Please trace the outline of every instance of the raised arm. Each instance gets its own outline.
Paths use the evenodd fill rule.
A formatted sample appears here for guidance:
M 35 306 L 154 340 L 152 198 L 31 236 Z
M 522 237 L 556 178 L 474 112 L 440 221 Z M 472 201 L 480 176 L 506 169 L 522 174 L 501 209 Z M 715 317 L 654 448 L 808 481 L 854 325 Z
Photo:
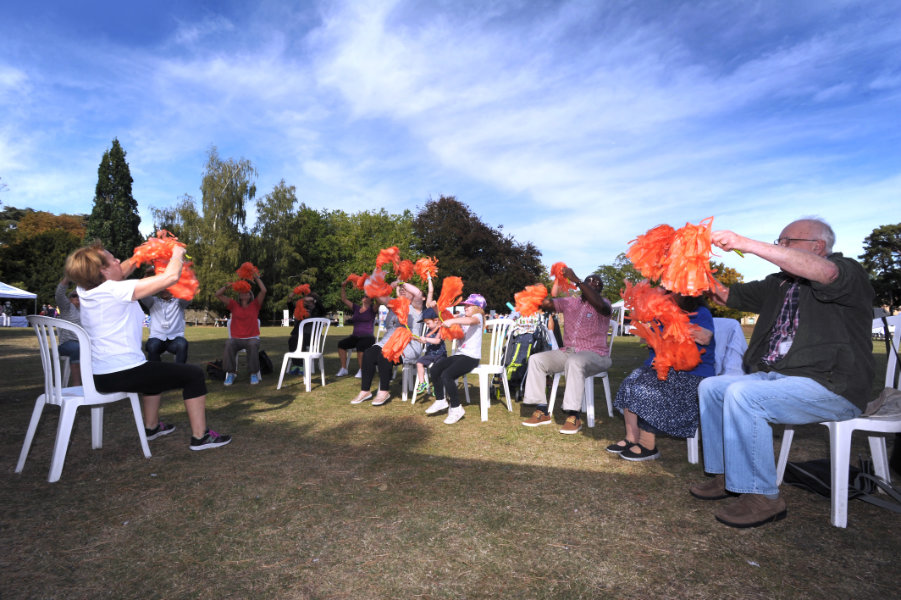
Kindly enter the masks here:
M 345 280 L 341 285 L 340 292 L 340 298 L 342 302 L 346 305 L 348 309 L 353 310 L 353 303 L 349 301 L 346 295 L 346 287 L 349 281 Z
M 57 306 L 66 308 L 67 310 L 71 305 L 68 296 L 68 287 L 70 280 L 64 276 L 57 285 L 55 292 L 55 299 Z
M 822 284 L 832 283 L 839 275 L 837 266 L 825 257 L 821 240 L 800 240 L 803 244 L 798 247 L 779 245 L 750 239 L 728 230 L 712 231 L 711 238 L 713 244 L 726 251 L 736 250 L 756 255 L 792 275 Z M 809 249 L 804 245 L 813 244 Z
M 255 297 L 254 301 L 257 302 L 258 306 L 262 307 L 267 293 L 267 289 L 260 277 L 257 273 L 254 277 L 259 289 L 259 293 Z
M 228 284 L 224 285 L 216 291 L 215 295 L 218 300 L 224 304 L 228 303 L 231 298 L 225 294 L 228 288 Z
M 571 268 L 567 267 L 562 271 L 565 277 L 577 285 L 585 300 L 601 314 L 607 317 L 612 316 L 612 308 L 608 300 L 602 296 L 600 292 L 592 284 L 587 284 L 575 274 Z

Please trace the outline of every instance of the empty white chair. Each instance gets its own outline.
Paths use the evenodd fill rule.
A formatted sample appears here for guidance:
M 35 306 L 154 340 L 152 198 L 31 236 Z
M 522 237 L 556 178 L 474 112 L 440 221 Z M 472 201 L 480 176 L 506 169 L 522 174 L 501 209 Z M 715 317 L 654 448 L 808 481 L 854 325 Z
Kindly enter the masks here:
M 834 526 L 843 528 L 847 526 L 848 483 L 851 438 L 854 430 L 869 431 L 868 440 L 876 477 L 888 484 L 891 482 L 886 445 L 885 434 L 901 432 L 901 417 L 880 417 L 878 411 L 875 416 L 854 418 L 843 421 L 829 421 L 820 423 L 828 428 L 830 441 L 831 477 L 831 521 Z M 793 426 L 787 425 L 784 430 L 777 467 L 777 484 L 781 486 L 794 432 Z M 891 342 L 893 350 L 888 355 L 885 383 L 885 387 L 899 387 L 892 381 L 898 359 L 899 344 L 901 336 L 895 335 Z M 897 326 L 901 325 L 901 315 L 887 317 L 889 325 L 897 330 Z M 874 319 L 873 328 L 882 328 L 882 319 Z
M 587 424 L 590 429 L 595 426 L 594 391 L 594 378 L 601 378 L 603 386 L 608 409 L 608 415 L 613 418 L 613 410 L 611 390 L 607 371 L 602 371 L 587 376 L 584 381 L 583 401 L 581 410 L 586 413 Z M 608 350 L 612 359 L 612 344 L 618 334 L 619 328 L 618 320 L 611 317 L 607 343 Z M 562 372 L 558 372 L 554 376 L 548 407 L 548 414 L 553 414 L 557 391 Z M 556 345 L 555 341 L 552 345 Z
M 81 406 L 91 406 L 92 449 L 102 448 L 102 435 L 103 405 L 126 399 L 130 401 L 141 446 L 145 457 L 151 456 L 146 437 L 138 393 L 118 393 L 102 394 L 96 391 L 93 376 L 90 338 L 85 330 L 79 326 L 61 319 L 31 315 L 26 318 L 37 334 L 44 375 L 44 393 L 37 398 L 15 472 L 21 474 L 44 408 L 48 404 L 60 406 L 59 422 L 53 449 L 48 482 L 57 482 L 61 475 L 77 409 Z M 54 328 L 70 330 L 77 336 L 80 347 L 82 381 L 83 385 L 78 387 L 63 387 L 58 343 Z
M 487 421 L 490 402 L 489 385 L 490 377 L 494 375 L 501 375 L 505 395 L 507 410 L 513 412 L 511 399 L 504 361 L 507 346 L 513 330 L 514 321 L 510 319 L 488 319 L 485 326 L 491 330 L 491 339 L 489 353 L 489 359 L 487 363 L 482 363 L 463 377 L 464 389 L 467 403 L 470 402 L 468 383 L 468 374 L 476 374 L 479 379 L 481 421 Z
M 742 327 L 737 320 L 728 318 L 714 318 L 715 360 L 715 375 L 740 375 L 744 373 L 742 363 L 743 356 L 748 346 Z M 695 435 L 687 440 L 687 448 L 688 462 L 696 465 L 699 461 L 698 443 L 699 439 L 699 430 L 696 430 Z
M 277 389 L 281 388 L 284 376 L 291 359 L 302 359 L 304 363 L 304 381 L 306 392 L 311 391 L 311 383 L 314 360 L 318 359 L 322 385 L 326 385 L 324 363 L 324 347 L 327 334 L 331 321 L 327 318 L 310 318 L 302 320 L 298 329 L 298 338 L 296 350 L 285 352 Z M 308 350 L 302 351 L 305 330 L 310 330 Z

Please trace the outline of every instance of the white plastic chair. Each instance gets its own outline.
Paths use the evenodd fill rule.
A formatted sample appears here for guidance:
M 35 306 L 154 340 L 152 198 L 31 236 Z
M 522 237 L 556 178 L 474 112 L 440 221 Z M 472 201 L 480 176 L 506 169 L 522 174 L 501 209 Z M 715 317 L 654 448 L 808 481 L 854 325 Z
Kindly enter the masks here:
M 588 428 L 594 427 L 595 423 L 594 390 L 594 378 L 601 378 L 603 386 L 608 409 L 608 415 L 613 418 L 613 410 L 611 390 L 607 370 L 586 376 L 584 383 L 584 390 L 581 410 L 586 413 Z M 548 414 L 553 414 L 557 391 L 560 379 L 564 375 L 561 371 L 554 375 L 548 407 Z M 617 319 L 612 316 L 609 324 L 607 346 L 612 358 L 612 345 L 619 331 L 619 324 Z
M 37 398 L 15 472 L 21 474 L 44 408 L 48 404 L 60 406 L 59 422 L 52 455 L 48 482 L 55 482 L 60 479 L 77 409 L 81 406 L 91 406 L 92 449 L 102 448 L 102 437 L 103 405 L 128 398 L 131 403 L 140 442 L 145 457 L 149 458 L 151 453 L 147 442 L 138 394 L 127 392 L 103 394 L 96 391 L 93 376 L 90 338 L 84 329 L 68 321 L 56 318 L 29 315 L 27 319 L 37 333 L 44 375 L 44 393 Z M 54 328 L 71 331 L 77 336 L 80 346 L 82 387 L 63 387 L 57 337 Z
M 742 363 L 743 356 L 748 347 L 742 327 L 737 320 L 728 318 L 714 318 L 715 360 L 715 375 L 740 375 L 744 373 Z M 698 444 L 699 440 L 699 429 L 697 429 L 693 437 L 687 438 L 687 455 L 689 464 L 697 464 L 699 460 Z
M 298 335 L 297 348 L 284 354 L 282 367 L 278 382 L 277 389 L 281 389 L 284 376 L 291 359 L 302 359 L 304 363 L 304 381 L 306 392 L 311 391 L 312 370 L 315 364 L 313 360 L 318 359 L 322 385 L 326 385 L 324 363 L 324 346 L 331 320 L 327 318 L 308 318 L 300 322 L 298 329 Z M 309 340 L 309 347 L 308 351 L 302 351 L 304 329 L 308 327 L 312 328 Z
M 468 374 L 477 374 L 479 381 L 481 420 L 488 421 L 488 408 L 490 404 L 489 383 L 489 377 L 495 375 L 501 375 L 505 394 L 507 410 L 513 412 L 511 399 L 504 361 L 505 352 L 513 329 L 514 321 L 510 319 L 488 319 L 485 326 L 491 330 L 491 339 L 489 353 L 489 361 L 478 366 L 463 377 L 464 390 L 467 403 L 470 403 L 468 380 Z
M 901 417 L 879 417 L 877 411 L 876 416 L 854 418 L 843 421 L 828 421 L 820 423 L 829 429 L 830 441 L 831 477 L 831 521 L 834 526 L 843 528 L 847 527 L 848 479 L 852 435 L 855 429 L 881 435 L 868 435 L 869 445 L 876 477 L 891 485 L 891 480 L 886 447 L 885 434 L 901 432 Z M 777 467 L 777 485 L 781 485 L 794 433 L 793 425 L 785 425 Z M 901 337 L 896 335 L 891 342 L 894 349 L 888 356 L 885 383 L 885 387 L 894 387 L 893 376 L 897 361 L 897 354 Z M 887 317 L 889 325 L 896 327 L 901 324 L 901 315 Z M 874 319 L 873 328 L 882 327 L 882 319 Z

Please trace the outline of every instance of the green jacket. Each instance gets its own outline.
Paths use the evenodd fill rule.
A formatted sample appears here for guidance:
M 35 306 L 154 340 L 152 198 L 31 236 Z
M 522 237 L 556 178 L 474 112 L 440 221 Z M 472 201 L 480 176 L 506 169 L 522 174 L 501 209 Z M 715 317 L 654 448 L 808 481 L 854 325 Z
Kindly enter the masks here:
M 836 281 L 826 285 L 799 279 L 798 329 L 789 352 L 770 368 L 786 376 L 807 377 L 816 381 L 831 391 L 842 396 L 863 410 L 871 398 L 875 364 L 872 351 L 872 325 L 874 292 L 864 269 L 855 261 L 836 253 L 826 257 L 840 269 Z M 762 369 L 761 358 L 766 353 L 771 332 L 793 278 L 783 273 L 768 275 L 764 280 L 730 286 L 727 307 L 758 313 L 759 317 L 743 360 L 745 371 L 751 373 Z

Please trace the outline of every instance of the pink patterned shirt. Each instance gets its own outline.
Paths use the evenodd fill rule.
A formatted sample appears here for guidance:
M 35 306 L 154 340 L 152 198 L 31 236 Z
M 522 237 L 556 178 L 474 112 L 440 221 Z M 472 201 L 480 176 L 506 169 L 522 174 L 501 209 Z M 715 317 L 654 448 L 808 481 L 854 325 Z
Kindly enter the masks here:
M 599 313 L 590 303 L 584 302 L 578 297 L 553 298 L 555 310 L 563 314 L 564 320 L 564 344 L 563 349 L 571 348 L 577 351 L 591 351 L 603 356 L 608 356 L 607 337 L 610 318 Z

